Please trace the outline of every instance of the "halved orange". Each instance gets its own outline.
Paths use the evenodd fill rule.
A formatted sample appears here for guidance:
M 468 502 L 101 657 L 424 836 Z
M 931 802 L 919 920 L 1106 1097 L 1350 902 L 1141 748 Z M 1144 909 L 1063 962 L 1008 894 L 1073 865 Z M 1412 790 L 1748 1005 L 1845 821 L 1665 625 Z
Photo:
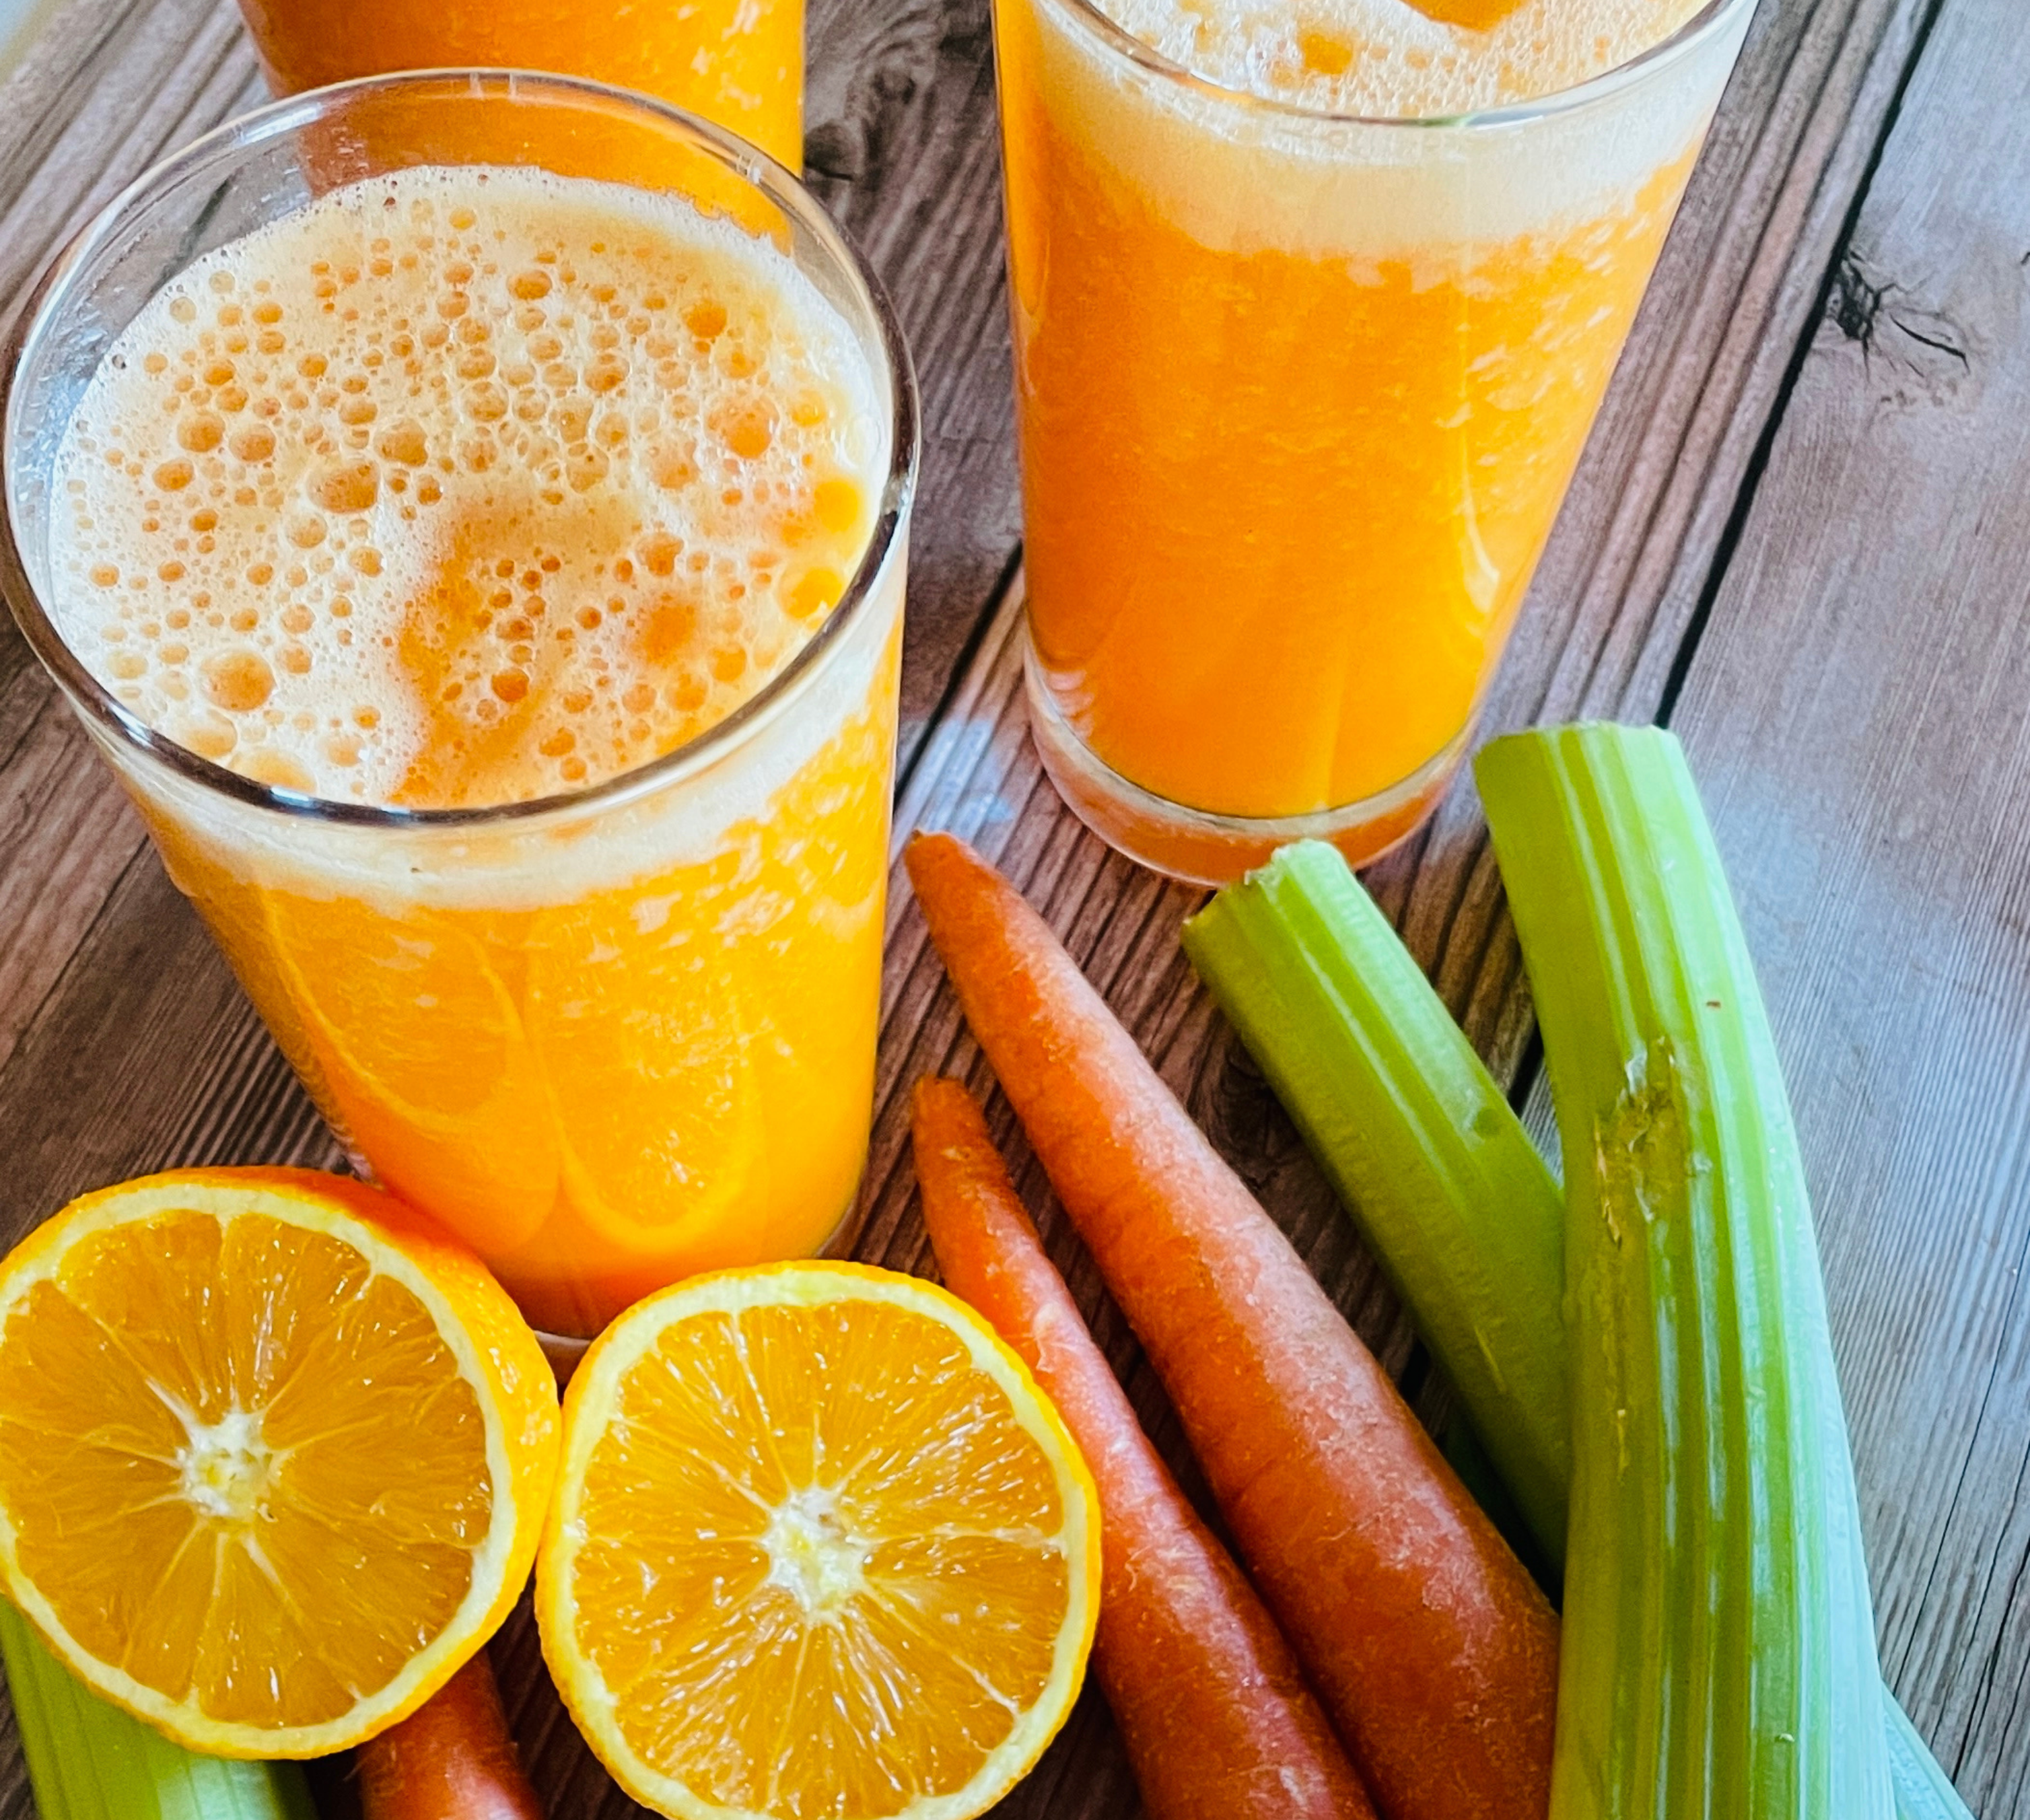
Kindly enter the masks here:
M 367 1185 L 303 1170 L 173 1172 L 125 1183 L 75 1201 L 0 1261 L 0 1585 L 72 1670 L 93 1688 L 195 1750 L 221 1755 L 320 1755 L 369 1737 L 421 1704 L 499 1627 L 525 1584 L 556 1470 L 558 1420 L 555 1383 L 533 1335 L 476 1258 L 423 1231 L 401 1205 Z
M 1098 1612 L 1100 1566 L 1098 1496 L 1074 1442 L 1022 1363 L 972 1310 L 934 1285 L 863 1265 L 804 1262 L 720 1272 L 660 1291 L 623 1315 L 589 1350 L 565 1395 L 563 1468 L 537 1564 L 537 1614 L 552 1678 L 591 1745 L 628 1793 L 659 1812 L 687 1820 L 960 1820 L 991 1806 L 1033 1763 L 1065 1718 L 1080 1686 Z

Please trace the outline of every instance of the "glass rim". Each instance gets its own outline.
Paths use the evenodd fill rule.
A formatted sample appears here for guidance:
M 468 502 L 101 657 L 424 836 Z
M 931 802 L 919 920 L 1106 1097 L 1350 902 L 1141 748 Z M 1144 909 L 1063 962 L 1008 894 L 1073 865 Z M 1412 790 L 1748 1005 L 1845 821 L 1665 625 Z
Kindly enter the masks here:
M 1701 46 L 1754 10 L 1758 0 L 1711 0 L 1667 37 L 1619 65 L 1568 87 L 1526 100 L 1460 112 L 1423 115 L 1374 115 L 1343 112 L 1235 88 L 1208 78 L 1166 56 L 1113 20 L 1095 0 L 1036 0 L 1039 6 L 1060 11 L 1111 52 L 1177 87 L 1195 92 L 1210 101 L 1272 119 L 1311 125 L 1430 130 L 1472 130 L 1505 128 L 1576 111 L 1622 91 Z
M 877 277 L 797 175 L 727 129 L 657 98 L 595 81 L 518 69 L 471 67 L 403 72 L 348 80 L 283 98 L 227 121 L 144 169 L 52 255 L 25 296 L 0 357 L 0 448 L 6 457 L 0 484 L 0 585 L 29 647 L 87 722 L 191 785 L 296 821 L 405 830 L 470 829 L 534 822 L 629 802 L 703 771 L 759 735 L 864 617 L 904 540 L 920 474 L 920 407 L 913 362 L 893 306 Z M 876 331 L 893 390 L 890 453 L 876 520 L 844 592 L 824 622 L 777 674 L 733 712 L 670 751 L 578 789 L 496 804 L 429 808 L 346 802 L 261 783 L 199 755 L 148 724 L 116 699 L 65 641 L 26 568 L 16 535 L 16 422 L 26 362 L 91 256 L 102 249 L 136 208 L 210 162 L 303 129 L 357 96 L 401 91 L 514 99 L 530 96 L 618 110 L 687 137 L 815 236 L 851 284 L 854 303 Z

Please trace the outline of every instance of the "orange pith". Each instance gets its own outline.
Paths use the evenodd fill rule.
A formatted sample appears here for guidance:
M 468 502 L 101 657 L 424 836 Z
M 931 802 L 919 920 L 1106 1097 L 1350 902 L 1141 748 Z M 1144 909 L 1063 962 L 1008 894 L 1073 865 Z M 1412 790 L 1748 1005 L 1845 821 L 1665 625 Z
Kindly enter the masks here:
M 503 1294 L 470 1257 L 418 1231 L 395 1203 L 366 1186 L 303 1171 L 217 1169 L 149 1177 L 75 1202 L 0 1263 L 0 1584 L 87 1683 L 195 1749 L 220 1755 L 310 1755 L 358 1742 L 421 1703 L 497 1626 L 523 1584 L 556 1465 L 556 1393 L 538 1348 Z
M 761 1815 L 786 1820 L 956 1820 L 990 1806 L 1035 1761 L 1075 1698 L 1097 1612 L 1097 1498 L 1074 1444 L 1024 1368 L 969 1309 L 918 1280 L 854 1265 L 801 1263 L 720 1273 L 676 1286 L 630 1310 L 593 1346 L 566 1396 L 565 1467 L 538 1564 L 537 1614 L 553 1677 L 593 1748 L 634 1798 L 686 1820 Z

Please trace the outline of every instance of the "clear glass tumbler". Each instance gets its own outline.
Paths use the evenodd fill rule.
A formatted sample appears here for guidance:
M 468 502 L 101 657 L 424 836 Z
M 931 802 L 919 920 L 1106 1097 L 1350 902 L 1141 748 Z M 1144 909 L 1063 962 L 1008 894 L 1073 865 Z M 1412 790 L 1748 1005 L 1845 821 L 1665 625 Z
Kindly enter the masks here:
M 5 403 L 6 514 L 0 580 L 24 633 L 137 805 L 174 880 L 196 904 L 281 1049 L 361 1167 L 471 1243 L 542 1328 L 584 1335 L 649 1288 L 697 1269 L 813 1253 L 851 1210 L 864 1161 L 871 1108 L 907 537 L 919 448 L 916 397 L 906 351 L 878 286 L 796 180 L 727 134 L 658 104 L 586 83 L 477 72 L 381 80 L 318 91 L 229 124 L 142 177 L 58 259 L 15 330 Z M 585 788 L 498 807 L 408 810 L 322 800 L 224 769 L 142 722 L 68 647 L 50 614 L 52 474 L 66 424 L 109 346 L 151 296 L 194 260 L 295 210 L 341 180 L 472 156 L 681 191 L 788 255 L 847 325 L 873 378 L 879 420 L 859 426 L 882 480 L 871 538 L 830 616 L 746 704 L 679 748 Z
M 696 0 L 645 6 L 576 0 L 240 0 L 247 26 L 275 93 L 285 95 L 345 80 L 396 72 L 495 65 L 553 72 L 641 91 L 697 113 L 740 135 L 792 170 L 801 169 L 805 13 L 804 0 Z
M 1475 715 L 1562 499 L 1745 32 L 1753 0 L 1714 0 L 1664 43 L 1586 85 L 1526 104 L 1433 120 L 1331 115 L 1214 85 L 1158 54 L 1088 0 L 995 0 L 1024 513 L 1031 726 L 1064 797 L 1104 838 L 1148 865 L 1202 882 L 1229 880 L 1291 838 L 1327 838 L 1363 862 L 1408 834 L 1435 803 L 1467 747 Z

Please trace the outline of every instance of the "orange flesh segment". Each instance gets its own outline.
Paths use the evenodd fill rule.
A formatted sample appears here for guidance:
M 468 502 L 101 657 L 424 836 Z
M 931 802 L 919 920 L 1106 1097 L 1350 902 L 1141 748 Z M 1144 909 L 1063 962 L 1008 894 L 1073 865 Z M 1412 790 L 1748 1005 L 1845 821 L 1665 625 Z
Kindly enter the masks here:
M 8 1486 L 21 1566 L 79 1645 L 175 1702 L 192 1698 L 212 1719 L 276 1728 L 338 1719 L 389 1681 L 449 1623 L 466 1597 L 492 1514 L 484 1414 L 429 1312 L 412 1293 L 339 1239 L 248 1213 L 227 1220 L 190 1209 L 83 1239 L 16 1306 L 0 1349 L 0 1480 Z
M 642 1758 L 708 1801 L 799 1819 L 837 1812 L 879 1815 L 965 1786 L 1047 1688 L 1058 1630 L 1073 1598 L 1070 1566 L 1056 1538 L 1065 1519 L 1050 1461 L 950 1332 L 914 1312 L 847 1301 L 819 1307 L 705 1312 L 676 1322 L 627 1373 L 585 1475 L 580 1514 L 589 1536 L 574 1565 L 577 1644 L 617 1698 L 616 1723 Z

